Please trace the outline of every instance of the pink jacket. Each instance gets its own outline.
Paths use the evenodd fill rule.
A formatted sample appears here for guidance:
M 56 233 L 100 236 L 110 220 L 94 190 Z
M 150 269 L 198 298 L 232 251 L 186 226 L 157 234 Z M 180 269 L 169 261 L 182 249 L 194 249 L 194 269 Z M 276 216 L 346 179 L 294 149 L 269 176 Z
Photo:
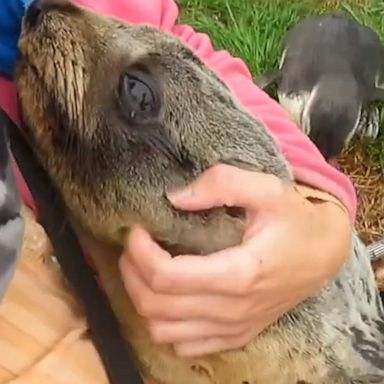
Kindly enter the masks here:
M 150 24 L 165 31 L 170 32 L 182 40 L 226 83 L 249 112 L 263 122 L 267 126 L 289 162 L 292 168 L 296 180 L 334 195 L 346 206 L 353 220 L 355 219 L 357 202 L 354 188 L 349 178 L 331 166 L 327 164 L 317 149 L 290 119 L 288 113 L 275 101 L 253 83 L 251 74 L 244 62 L 237 58 L 232 57 L 227 51 L 215 51 L 208 36 L 194 31 L 189 25 L 177 25 L 178 9 L 174 0 L 76 0 L 81 5 L 86 6 L 98 12 L 116 17 L 132 23 L 141 23 Z M 18 116 L 15 100 L 15 90 L 13 84 L 0 77 L 0 106 L 6 110 L 14 121 L 18 122 Z M 31 207 L 35 208 L 27 187 L 16 169 L 24 201 Z

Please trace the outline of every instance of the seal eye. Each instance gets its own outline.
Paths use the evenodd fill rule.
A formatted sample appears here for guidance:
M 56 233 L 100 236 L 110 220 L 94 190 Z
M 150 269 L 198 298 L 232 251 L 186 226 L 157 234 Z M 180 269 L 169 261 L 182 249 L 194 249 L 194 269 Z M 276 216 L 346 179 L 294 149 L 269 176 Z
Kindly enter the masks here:
M 156 90 L 156 85 L 155 83 L 148 74 L 142 71 L 135 70 L 124 74 L 121 81 L 119 92 L 121 106 L 125 116 L 131 121 L 137 123 L 157 116 L 159 109 L 159 99 Z

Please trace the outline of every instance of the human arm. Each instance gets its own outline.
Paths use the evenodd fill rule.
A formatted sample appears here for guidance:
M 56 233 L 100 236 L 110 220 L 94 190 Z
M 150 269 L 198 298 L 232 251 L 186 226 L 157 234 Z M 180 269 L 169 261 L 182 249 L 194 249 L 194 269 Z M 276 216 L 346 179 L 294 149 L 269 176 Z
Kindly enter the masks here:
M 170 198 L 174 205 L 180 209 L 197 210 L 223 205 L 244 207 L 247 213 L 247 223 L 244 237 L 241 245 L 206 256 L 184 255 L 173 258 L 156 244 L 145 230 L 137 227 L 130 233 L 120 265 L 125 286 L 138 311 L 148 322 L 149 331 L 154 342 L 174 345 L 177 352 L 184 356 L 195 356 L 240 347 L 247 343 L 278 318 L 321 288 L 338 272 L 348 256 L 351 248 L 351 223 L 345 208 L 324 196 L 317 201 L 305 198 L 305 192 L 300 191 L 294 186 L 287 186 L 273 176 L 249 172 L 225 165 L 219 165 L 210 169 L 193 183 L 184 198 Z

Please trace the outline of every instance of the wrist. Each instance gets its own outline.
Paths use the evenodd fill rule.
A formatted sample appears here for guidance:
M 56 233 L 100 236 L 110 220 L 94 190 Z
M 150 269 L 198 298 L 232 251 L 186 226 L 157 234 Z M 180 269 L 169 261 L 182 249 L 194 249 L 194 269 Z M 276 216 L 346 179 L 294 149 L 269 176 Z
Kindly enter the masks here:
M 350 216 L 347 207 L 338 199 L 332 195 L 328 193 L 312 187 L 297 183 L 295 185 L 295 189 L 300 195 L 313 204 L 317 206 L 325 206 L 322 204 L 328 203 L 336 206 L 340 209 L 347 214 L 348 218 Z M 352 226 L 352 221 L 351 224 Z
M 316 212 L 317 212 L 319 233 L 323 240 L 323 247 L 319 247 L 317 254 L 324 267 L 325 278 L 328 280 L 336 275 L 340 270 L 349 257 L 352 247 L 352 236 L 353 226 L 349 215 L 347 211 L 340 208 L 340 206 L 330 201 L 321 201 L 314 204 Z
M 310 203 L 315 217 L 315 227 L 313 231 L 313 236 L 315 264 L 321 277 L 325 282 L 334 277 L 343 266 L 350 254 L 352 245 L 352 239 L 353 223 L 351 219 L 347 208 L 335 197 L 327 193 L 307 186 L 296 184 L 295 188 L 298 193 Z

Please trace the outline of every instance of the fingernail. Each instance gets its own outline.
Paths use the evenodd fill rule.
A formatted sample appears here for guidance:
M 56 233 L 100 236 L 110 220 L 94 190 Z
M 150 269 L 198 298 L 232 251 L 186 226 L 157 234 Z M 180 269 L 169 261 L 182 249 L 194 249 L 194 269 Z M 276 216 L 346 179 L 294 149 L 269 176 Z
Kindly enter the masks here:
M 188 187 L 181 190 L 168 193 L 168 198 L 174 203 L 179 203 L 183 201 L 187 200 L 191 198 L 193 194 L 192 188 Z

